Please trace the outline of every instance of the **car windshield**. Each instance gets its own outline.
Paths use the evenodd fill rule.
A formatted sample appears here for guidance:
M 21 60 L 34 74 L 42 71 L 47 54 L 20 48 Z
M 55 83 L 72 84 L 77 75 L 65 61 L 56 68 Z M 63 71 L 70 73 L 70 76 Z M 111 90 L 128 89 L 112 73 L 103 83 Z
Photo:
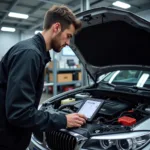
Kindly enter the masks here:
M 134 86 L 142 88 L 150 88 L 150 71 L 134 70 L 118 70 L 116 71 L 110 72 L 104 75 L 99 78 L 99 83 L 105 83 L 109 85 L 115 86 L 119 85 L 118 86 L 122 85 L 120 86 Z

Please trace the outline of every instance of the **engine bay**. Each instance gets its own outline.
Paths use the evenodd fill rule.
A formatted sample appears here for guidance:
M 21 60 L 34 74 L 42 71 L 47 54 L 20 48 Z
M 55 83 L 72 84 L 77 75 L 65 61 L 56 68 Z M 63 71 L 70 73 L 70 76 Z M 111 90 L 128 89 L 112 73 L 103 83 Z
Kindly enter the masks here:
M 139 101 L 140 100 L 136 101 L 136 97 L 132 102 L 129 97 L 123 98 L 120 96 L 110 96 L 110 94 L 99 94 L 99 92 L 92 92 L 95 90 L 90 90 L 87 92 L 88 91 L 83 91 L 79 93 L 73 94 L 71 95 L 54 102 L 50 104 L 44 104 L 42 107 L 43 110 L 52 113 L 59 113 L 63 114 L 76 113 L 81 106 L 85 101 L 86 100 L 92 98 L 102 99 L 105 102 L 96 114 L 91 122 L 87 122 L 86 124 L 79 128 L 67 129 L 83 135 L 87 137 L 97 134 L 105 134 L 121 132 L 133 130 L 131 129 L 141 122 L 149 118 L 150 110 L 150 105 L 143 100 Z

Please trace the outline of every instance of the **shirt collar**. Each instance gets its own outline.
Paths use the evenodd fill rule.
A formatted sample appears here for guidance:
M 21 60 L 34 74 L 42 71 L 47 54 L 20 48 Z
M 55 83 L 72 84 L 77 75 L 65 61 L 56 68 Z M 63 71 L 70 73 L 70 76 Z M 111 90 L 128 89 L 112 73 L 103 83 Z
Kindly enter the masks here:
M 37 33 L 39 34 L 36 34 L 33 38 L 36 42 L 38 48 L 42 53 L 44 57 L 44 60 L 45 64 L 49 62 L 50 60 L 51 62 L 51 59 L 49 51 L 46 51 L 46 44 L 44 38 L 41 33 Z

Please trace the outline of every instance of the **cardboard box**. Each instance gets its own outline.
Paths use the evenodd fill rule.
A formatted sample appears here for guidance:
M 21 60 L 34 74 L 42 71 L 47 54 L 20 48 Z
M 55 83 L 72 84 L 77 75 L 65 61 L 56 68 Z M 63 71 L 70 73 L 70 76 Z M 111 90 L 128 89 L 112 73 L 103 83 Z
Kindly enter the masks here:
M 82 73 L 80 71 L 78 74 L 78 80 L 82 80 Z
M 54 63 L 52 60 L 50 63 L 49 61 L 48 68 L 53 69 Z M 59 67 L 58 66 L 58 62 L 56 62 L 57 64 L 56 65 L 58 69 Z
M 53 62 L 51 61 L 50 63 L 49 61 L 48 68 L 52 69 L 53 67 Z
M 72 82 L 72 73 L 60 73 L 58 74 L 57 75 L 57 81 L 58 83 L 65 82 Z M 49 75 L 49 81 L 52 82 L 53 82 L 53 75 L 51 72 Z

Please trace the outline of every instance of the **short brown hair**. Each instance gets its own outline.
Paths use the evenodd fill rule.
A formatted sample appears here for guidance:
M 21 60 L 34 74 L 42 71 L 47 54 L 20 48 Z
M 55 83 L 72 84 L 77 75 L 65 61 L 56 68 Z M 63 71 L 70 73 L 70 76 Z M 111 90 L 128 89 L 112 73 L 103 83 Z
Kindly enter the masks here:
M 59 22 L 60 23 L 62 27 L 62 31 L 68 28 L 69 28 L 70 25 L 73 24 L 75 28 L 76 31 L 80 29 L 81 27 L 81 22 L 79 19 L 78 21 L 76 17 L 73 13 L 67 6 L 62 5 L 60 6 L 55 5 L 53 6 L 46 12 L 44 20 L 44 29 L 47 30 L 50 28 L 51 28 L 52 24 L 57 23 L 55 22 Z

